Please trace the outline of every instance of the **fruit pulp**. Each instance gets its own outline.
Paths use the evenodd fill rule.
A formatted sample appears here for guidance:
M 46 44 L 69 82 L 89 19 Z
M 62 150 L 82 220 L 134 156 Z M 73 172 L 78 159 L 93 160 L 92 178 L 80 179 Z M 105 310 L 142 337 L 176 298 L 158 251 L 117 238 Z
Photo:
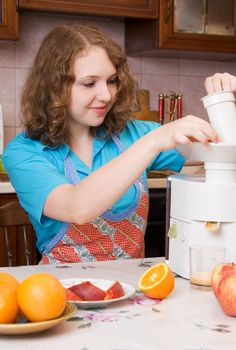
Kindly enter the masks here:
M 211 271 L 199 271 L 191 274 L 190 279 L 190 283 L 193 284 L 203 286 L 211 286 Z

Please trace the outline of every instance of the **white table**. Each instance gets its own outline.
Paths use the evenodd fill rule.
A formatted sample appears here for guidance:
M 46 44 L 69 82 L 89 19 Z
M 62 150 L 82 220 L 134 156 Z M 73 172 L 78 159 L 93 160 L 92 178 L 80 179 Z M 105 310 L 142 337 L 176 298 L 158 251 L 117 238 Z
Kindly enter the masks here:
M 137 292 L 132 298 L 122 302 L 112 304 L 105 309 L 83 310 L 78 310 L 78 319 L 64 322 L 49 330 L 29 335 L 7 336 L 0 335 L 0 350 L 14 349 L 21 350 L 58 350 L 62 349 L 91 350 L 163 350 L 167 349 L 180 350 L 236 350 L 236 318 L 225 316 L 221 310 L 210 288 L 196 287 L 190 285 L 189 281 L 176 276 L 175 289 L 169 297 L 161 302 L 146 298 L 142 294 Z M 72 264 L 67 267 L 45 266 L 38 266 L 7 268 L 0 269 L 12 273 L 20 280 L 32 273 L 43 271 L 49 272 L 60 278 L 87 278 L 116 279 L 122 282 L 130 284 L 136 287 L 140 276 L 148 267 L 161 261 L 157 258 L 136 260 L 79 264 Z

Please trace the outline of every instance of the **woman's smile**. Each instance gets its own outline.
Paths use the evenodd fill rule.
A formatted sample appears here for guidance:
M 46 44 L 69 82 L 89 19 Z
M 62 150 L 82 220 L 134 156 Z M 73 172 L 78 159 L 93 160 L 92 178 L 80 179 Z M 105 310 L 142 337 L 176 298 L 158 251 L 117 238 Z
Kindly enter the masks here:
M 104 116 L 102 115 L 106 114 L 107 110 L 107 106 L 103 106 L 101 107 L 90 107 L 90 111 L 91 110 L 97 114 L 101 116 Z

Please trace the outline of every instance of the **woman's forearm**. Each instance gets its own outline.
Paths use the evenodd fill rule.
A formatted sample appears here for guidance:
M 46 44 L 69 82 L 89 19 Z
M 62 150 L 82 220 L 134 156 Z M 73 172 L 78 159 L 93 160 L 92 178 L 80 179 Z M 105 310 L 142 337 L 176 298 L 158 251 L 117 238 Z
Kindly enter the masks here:
M 89 175 L 76 186 L 68 185 L 62 185 L 55 189 L 49 196 L 45 204 L 44 215 L 57 219 L 70 222 L 76 222 L 82 224 L 90 221 L 110 208 L 128 189 L 147 167 L 159 151 L 151 135 L 146 135 L 133 144 L 126 151 Z

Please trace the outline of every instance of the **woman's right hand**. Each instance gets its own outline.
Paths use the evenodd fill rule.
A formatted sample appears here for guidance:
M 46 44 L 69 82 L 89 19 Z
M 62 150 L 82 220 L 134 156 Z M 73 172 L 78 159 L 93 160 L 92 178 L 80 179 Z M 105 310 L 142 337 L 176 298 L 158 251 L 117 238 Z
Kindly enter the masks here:
M 158 135 L 154 136 L 156 137 L 157 146 L 161 151 L 173 148 L 176 148 L 180 144 L 189 144 L 192 142 L 200 142 L 206 144 L 209 142 L 219 142 L 218 136 L 214 128 L 208 122 L 204 120 L 191 115 L 190 115 L 183 118 L 170 123 L 166 124 L 159 128 L 154 131 Z

